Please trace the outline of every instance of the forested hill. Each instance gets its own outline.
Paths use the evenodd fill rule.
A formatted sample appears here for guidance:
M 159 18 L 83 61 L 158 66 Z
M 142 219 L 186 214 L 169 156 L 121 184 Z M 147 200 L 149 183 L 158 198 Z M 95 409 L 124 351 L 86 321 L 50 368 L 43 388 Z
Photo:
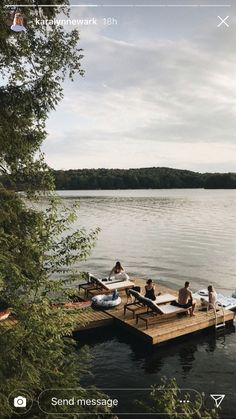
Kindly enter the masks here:
M 236 173 L 200 173 L 186 170 L 174 169 L 162 167 L 155 167 L 151 168 L 129 169 L 93 169 L 61 170 L 53 171 L 55 179 L 56 189 L 60 190 L 93 189 L 150 189 L 173 188 L 198 188 L 221 189 L 232 189 L 236 188 Z

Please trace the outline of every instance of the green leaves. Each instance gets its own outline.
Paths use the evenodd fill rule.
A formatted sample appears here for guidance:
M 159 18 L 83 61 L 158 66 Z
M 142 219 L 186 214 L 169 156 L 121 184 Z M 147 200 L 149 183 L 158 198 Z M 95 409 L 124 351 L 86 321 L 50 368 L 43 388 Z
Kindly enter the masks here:
M 219 419 L 218 413 L 214 410 L 209 409 L 204 406 L 204 402 L 202 405 L 201 397 L 197 397 L 189 403 L 180 403 L 181 396 L 180 390 L 175 379 L 168 379 L 164 377 L 161 381 L 160 385 L 156 385 L 152 387 L 150 394 L 150 400 L 146 403 L 138 401 L 136 402 L 140 407 L 141 412 L 153 413 L 160 412 L 164 416 L 166 415 L 170 418 L 178 418 L 182 416 L 188 419 Z M 203 399 L 204 401 L 204 395 L 202 395 Z
M 49 26 L 37 25 L 36 18 L 45 19 L 52 18 L 65 9 L 49 8 L 24 8 L 24 12 L 27 23 L 27 33 L 15 33 L 10 30 L 10 18 L 7 23 L 7 14 L 14 11 L 0 6 L 0 76 L 4 81 L 0 89 L 0 173 L 11 174 L 10 180 L 12 188 L 21 186 L 31 191 L 52 188 L 52 179 L 45 164 L 42 159 L 35 159 L 35 155 L 39 150 L 42 143 L 46 139 L 45 122 L 50 112 L 54 110 L 63 97 L 63 89 L 62 84 L 66 77 L 72 79 L 77 75 L 85 74 L 81 68 L 82 50 L 78 47 L 79 35 L 77 29 L 67 33 L 62 26 L 56 25 Z M 35 1 L 28 1 L 28 5 L 35 5 Z M 35 180 L 32 183 L 32 172 Z M 66 4 L 60 1 L 56 4 Z M 50 0 L 48 4 L 54 4 Z M 6 5 L 11 3 L 7 1 Z
M 54 18 L 60 10 L 56 8 L 24 8 L 27 25 L 27 33 L 14 34 L 9 28 L 6 17 L 6 10 L 1 4 L 0 10 L 0 174 L 4 175 L 4 187 L 0 188 L 0 273 L 1 309 L 8 307 L 11 311 L 10 320 L 0 322 L 0 393 L 1 417 L 9 417 L 13 414 L 6 399 L 13 390 L 22 388 L 29 389 L 34 401 L 33 408 L 28 414 L 31 419 L 46 416 L 38 409 L 37 398 L 43 389 L 53 387 L 62 388 L 79 386 L 80 374 L 87 370 L 88 362 L 83 352 L 78 357 L 72 337 L 72 332 L 78 323 L 78 310 L 67 310 L 62 306 L 53 304 L 51 300 L 64 301 L 71 300 L 68 292 L 69 284 L 71 293 L 74 280 L 79 275 L 74 269 L 74 265 L 86 259 L 95 244 L 99 229 L 87 233 L 83 227 L 76 231 L 72 226 L 76 218 L 76 207 L 66 209 L 49 191 L 45 199 L 42 192 L 53 189 L 53 180 L 40 149 L 42 143 L 46 137 L 45 123 L 50 112 L 54 110 L 63 96 L 63 82 L 66 77 L 72 78 L 83 75 L 81 67 L 82 53 L 78 47 L 79 35 L 77 31 L 65 32 L 61 26 L 37 26 L 35 16 Z M 24 4 L 35 5 L 36 1 L 28 0 Z M 46 2 L 37 1 L 38 5 Z M 64 0 L 56 4 L 64 4 Z
M 68 339 L 74 329 L 79 326 L 78 313 L 79 309 L 68 310 L 60 306 L 53 305 L 52 301 L 70 301 L 70 294 L 68 285 L 76 279 L 74 272 L 73 265 L 86 258 L 95 244 L 98 229 L 87 234 L 83 228 L 74 232 L 70 223 L 76 221 L 76 206 L 68 209 L 53 196 L 46 203 L 45 211 L 38 211 L 38 205 L 42 205 L 42 201 L 36 201 L 36 208 L 32 208 L 35 204 L 23 201 L 21 197 L 14 192 L 0 189 L 0 265 L 1 307 L 10 307 L 12 314 L 11 323 L 5 322 L 0 322 L 0 346 L 1 350 L 0 365 L 0 392 L 2 392 L 2 403 L 7 406 L 5 397 L 15 388 L 29 388 L 35 398 L 43 389 L 53 387 L 64 388 L 79 385 L 79 378 L 81 373 L 87 371 L 86 361 L 81 357 L 82 368 L 78 370 L 79 361 L 73 341 Z M 9 386 L 4 386 L 7 378 Z M 5 415 L 9 411 L 6 406 Z
M 0 215 L 0 223 L 2 231 L 0 238 L 1 251 L 0 262 L 1 272 L 2 290 L 2 298 L 11 298 L 11 302 L 18 300 L 19 295 L 27 295 L 23 298 L 29 302 L 33 299 L 39 301 L 43 289 L 48 293 L 53 292 L 64 293 L 65 278 L 58 277 L 63 273 L 72 274 L 74 265 L 87 258 L 95 244 L 99 229 L 87 233 L 84 228 L 68 233 L 68 229 L 72 230 L 72 224 L 76 219 L 76 205 L 67 210 L 61 203 L 58 211 L 58 199 L 52 197 L 46 208 L 45 212 L 33 210 L 27 207 L 18 196 L 3 189 L 0 193 L 1 206 Z M 57 274 L 57 279 L 51 280 L 52 274 Z

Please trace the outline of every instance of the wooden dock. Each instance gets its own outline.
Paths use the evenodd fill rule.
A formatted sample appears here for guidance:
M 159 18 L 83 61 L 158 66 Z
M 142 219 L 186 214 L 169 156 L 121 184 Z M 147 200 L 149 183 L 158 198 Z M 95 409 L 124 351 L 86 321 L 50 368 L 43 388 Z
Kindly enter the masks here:
M 194 317 L 186 316 L 180 316 L 180 315 L 167 319 L 163 319 L 161 318 L 146 329 L 145 324 L 140 322 L 137 326 L 135 319 L 133 319 L 131 313 L 124 318 L 123 309 L 113 314 L 113 317 L 119 325 L 121 325 L 127 330 L 135 334 L 141 338 L 144 339 L 151 344 L 156 344 L 164 342 L 186 335 L 201 331 L 206 328 L 215 327 L 215 316 L 213 312 L 209 313 L 198 311 Z M 224 317 L 218 312 L 218 323 L 226 322 L 232 322 L 234 318 L 234 312 L 226 311 Z
M 210 310 L 208 313 L 205 311 L 201 311 L 199 306 L 196 307 L 195 316 L 177 315 L 170 318 L 160 315 L 158 315 L 158 319 L 146 329 L 145 323 L 140 321 L 136 325 L 136 320 L 130 311 L 126 311 L 126 316 L 124 316 L 124 304 L 128 301 L 125 292 L 120 293 L 123 302 L 117 307 L 104 311 L 100 311 L 92 309 L 86 310 L 86 309 L 78 313 L 78 321 L 87 322 L 85 327 L 78 327 L 77 331 L 86 330 L 108 325 L 114 324 L 135 335 L 148 343 L 153 345 L 165 342 L 187 335 L 202 331 L 209 328 L 215 328 L 216 321 L 214 311 Z M 221 311 L 217 311 L 217 323 L 232 324 L 235 316 L 234 312 L 227 310 Z M 156 292 L 166 293 L 170 293 L 177 296 L 177 292 L 169 288 L 158 285 L 156 287 Z M 142 290 L 144 289 L 145 281 L 139 278 L 134 278 L 135 285 L 140 286 Z M 97 294 L 95 290 L 93 294 Z
M 155 322 L 151 323 L 146 329 L 146 323 L 140 320 L 137 324 L 132 312 L 127 310 L 124 317 L 124 305 L 127 301 L 127 297 L 125 292 L 119 292 L 122 300 L 120 305 L 114 308 L 107 310 L 98 310 L 91 307 L 86 307 L 86 304 L 78 310 L 77 317 L 78 321 L 74 333 L 79 333 L 88 330 L 94 330 L 102 327 L 111 326 L 116 326 L 133 334 L 143 340 L 152 345 L 168 342 L 174 339 L 189 335 L 189 339 L 191 339 L 191 334 L 212 328 L 215 329 L 216 321 L 214 310 L 206 311 L 201 310 L 200 304 L 196 306 L 195 315 L 194 317 L 179 314 L 171 317 L 167 317 L 159 314 L 154 318 Z M 235 317 L 235 312 L 227 310 L 219 310 L 217 313 L 217 324 L 224 323 L 226 326 L 232 324 Z M 156 285 L 156 293 L 160 292 L 163 294 L 171 294 L 177 296 L 177 292 L 164 286 Z M 14 327 L 17 322 L 15 318 L 9 318 L 0 323 L 5 329 Z M 133 278 L 135 286 L 140 286 L 143 292 L 144 290 L 145 280 L 138 278 Z M 70 303 L 66 305 L 70 308 L 74 304 L 79 306 L 82 303 Z M 81 300 L 87 301 L 82 293 L 79 296 Z M 102 292 L 101 291 L 93 291 L 94 295 Z M 145 308 L 140 308 L 139 311 L 144 312 Z
M 74 333 L 87 330 L 96 329 L 102 327 L 111 326 L 114 322 L 113 317 L 108 314 L 104 311 L 95 310 L 91 308 L 87 308 L 89 309 L 84 309 L 79 312 L 78 313 L 78 327 L 75 328 Z

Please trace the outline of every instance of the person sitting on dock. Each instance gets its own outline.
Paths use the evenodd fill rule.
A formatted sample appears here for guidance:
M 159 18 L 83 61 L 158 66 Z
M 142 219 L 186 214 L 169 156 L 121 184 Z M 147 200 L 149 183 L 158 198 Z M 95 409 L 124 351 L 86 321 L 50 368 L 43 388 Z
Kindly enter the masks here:
M 185 286 L 179 290 L 178 299 L 178 301 L 175 301 L 171 304 L 179 307 L 189 309 L 190 315 L 191 316 L 195 316 L 194 311 L 196 303 L 195 302 L 193 299 L 192 293 L 190 289 L 189 288 L 190 283 L 187 280 L 185 283 Z
M 209 285 L 208 288 L 208 301 L 207 301 L 202 298 L 201 299 L 202 307 L 207 307 L 207 309 L 214 309 L 216 308 L 217 300 L 217 294 L 212 285 Z
M 124 280 L 129 280 L 129 276 L 126 273 L 124 269 L 119 261 L 117 261 L 115 265 L 112 269 L 108 277 L 108 280 L 110 280 L 113 275 L 115 278 L 115 280 L 126 281 Z
M 145 286 L 145 298 L 146 298 L 150 299 L 154 301 L 156 300 L 155 289 L 155 285 L 153 283 L 152 279 L 148 279 Z
M 215 308 L 217 301 L 217 294 L 212 285 L 209 285 L 208 288 L 209 307 L 211 310 L 211 308 Z

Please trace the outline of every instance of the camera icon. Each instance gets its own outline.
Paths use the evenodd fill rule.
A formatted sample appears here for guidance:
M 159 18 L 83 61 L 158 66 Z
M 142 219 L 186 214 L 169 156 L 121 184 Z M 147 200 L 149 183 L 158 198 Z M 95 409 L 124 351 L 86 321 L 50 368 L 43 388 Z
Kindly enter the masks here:
M 19 397 L 15 397 L 13 403 L 14 403 L 14 407 L 21 408 L 26 408 L 27 402 L 26 398 L 22 396 L 17 396 Z

